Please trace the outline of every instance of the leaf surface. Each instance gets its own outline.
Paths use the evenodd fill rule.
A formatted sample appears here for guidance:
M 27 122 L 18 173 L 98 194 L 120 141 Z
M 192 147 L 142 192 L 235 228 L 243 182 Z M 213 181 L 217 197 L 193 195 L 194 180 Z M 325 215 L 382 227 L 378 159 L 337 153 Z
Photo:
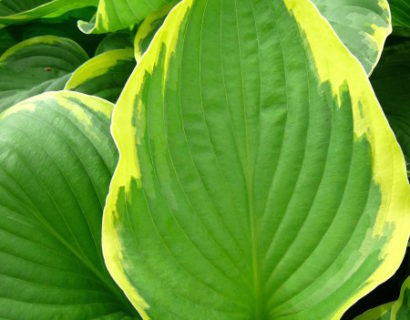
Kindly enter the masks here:
M 111 129 L 120 154 L 119 162 L 112 181 L 103 220 L 103 252 L 109 271 L 144 319 L 192 319 L 193 314 L 197 320 L 296 320 L 339 319 L 347 308 L 393 274 L 403 258 L 410 230 L 410 192 L 402 153 L 375 97 L 364 69 L 342 43 L 328 23 L 309 0 L 254 0 L 248 1 L 214 0 L 185 0 L 172 10 L 133 73 L 115 108 Z
M 105 320 L 129 320 L 137 318 L 131 306 L 110 277 L 104 265 L 100 241 L 101 233 L 102 213 L 109 182 L 117 159 L 117 154 L 109 133 L 109 126 L 112 104 L 99 98 L 86 96 L 78 93 L 64 91 L 43 94 L 24 101 L 0 114 L 0 319 L 35 320 L 39 319 L 84 320 L 98 319 Z

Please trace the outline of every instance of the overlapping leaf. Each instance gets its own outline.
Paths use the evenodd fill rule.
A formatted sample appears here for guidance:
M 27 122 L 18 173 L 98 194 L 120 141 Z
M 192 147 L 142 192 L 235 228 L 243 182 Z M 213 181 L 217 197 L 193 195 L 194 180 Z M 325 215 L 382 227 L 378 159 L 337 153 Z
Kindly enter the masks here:
M 410 276 L 404 283 L 401 290 L 399 299 L 397 301 L 386 304 L 383 305 L 370 310 L 355 318 L 355 320 L 408 320 L 410 317 Z
M 116 102 L 126 82 L 135 66 L 133 50 L 131 49 L 122 49 L 107 51 L 89 60 L 75 71 L 65 85 L 65 89 L 76 91 L 104 98 L 112 102 Z
M 32 320 L 43 319 L 89 320 L 93 319 L 116 320 L 137 319 L 136 313 L 110 277 L 104 265 L 100 241 L 102 212 L 109 183 L 117 157 L 109 132 L 109 120 L 112 108 L 110 103 L 101 99 L 71 92 L 44 93 L 21 103 L 0 114 L 0 318 Z
M 410 171 L 410 79 L 410 40 L 390 47 L 385 50 L 382 58 L 371 79 L 372 84 L 385 113 L 388 117 L 389 123 L 393 129 L 406 157 L 408 171 Z
M 0 112 L 27 98 L 46 91 L 61 89 L 63 88 L 71 72 L 88 59 L 87 55 L 81 47 L 72 40 L 65 38 L 53 36 L 41 36 L 26 40 L 8 49 L 0 58 Z
M 390 7 L 392 12 L 393 22 L 394 26 L 410 28 L 410 2 L 406 0 L 389 0 Z
M 105 33 L 124 29 L 142 21 L 151 13 L 159 9 L 166 4 L 173 2 L 177 2 L 177 0 L 100 0 L 95 21 L 90 22 L 80 21 L 79 26 L 82 31 L 86 33 Z
M 72 10 L 97 5 L 98 0 L 24 0 L 2 0 L 0 3 L 0 25 L 7 25 L 24 22 L 40 18 L 51 18 L 58 17 Z
M 108 34 L 100 43 L 97 48 L 95 54 L 98 55 L 105 52 L 113 50 L 120 49 L 133 48 L 133 33 L 124 31 L 122 32 L 117 32 Z
M 364 67 L 367 72 L 371 73 L 378 61 L 382 52 L 385 41 L 387 37 L 391 32 L 391 17 L 387 0 L 312 0 L 317 6 L 320 11 L 330 23 L 340 38 L 352 53 L 357 57 Z
M 169 3 L 171 4 L 166 5 L 159 10 L 149 15 L 139 27 L 135 37 L 134 42 L 135 57 L 138 63 L 147 49 L 156 33 L 163 23 L 167 15 L 174 5 L 175 4 Z
M 184 0 L 170 13 L 128 82 L 114 112 L 112 131 L 120 153 L 120 160 L 112 182 L 103 221 L 103 251 L 110 272 L 144 319 L 180 319 L 213 320 L 256 320 L 339 319 L 348 307 L 393 274 L 403 258 L 410 230 L 410 195 L 403 156 L 375 97 L 362 66 L 345 47 L 313 4 L 307 0 L 258 0 L 242 1 L 220 0 Z

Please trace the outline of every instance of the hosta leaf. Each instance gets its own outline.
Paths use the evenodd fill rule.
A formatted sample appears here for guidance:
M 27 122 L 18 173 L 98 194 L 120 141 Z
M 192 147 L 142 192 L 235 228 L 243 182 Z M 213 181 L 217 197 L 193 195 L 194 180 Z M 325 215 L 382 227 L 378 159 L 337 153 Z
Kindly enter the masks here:
M 392 14 L 392 22 L 394 26 L 410 28 L 410 2 L 407 0 L 389 0 L 389 2 Z
M 133 53 L 133 49 L 121 49 L 108 51 L 97 56 L 89 60 L 77 69 L 65 85 L 65 89 L 84 93 L 101 97 L 111 101 L 116 102 L 126 82 L 135 66 L 135 62 Z
M 79 28 L 85 33 L 105 33 L 124 29 L 140 22 L 151 13 L 157 10 L 163 6 L 171 2 L 176 2 L 173 0 L 100 0 L 98 6 L 97 13 L 95 21 L 89 22 L 79 21 Z
M 50 86 L 54 90 L 63 88 L 68 74 L 75 70 L 81 64 L 88 59 L 87 55 L 79 45 L 70 39 L 53 36 L 40 36 L 23 41 L 7 50 L 0 58 L 0 112 L 10 107 L 16 103 L 22 100 L 40 93 L 50 90 Z
M 111 320 L 136 319 L 130 305 L 108 274 L 103 261 L 100 241 L 102 212 L 108 186 L 117 156 L 109 132 L 109 121 L 112 105 L 101 99 L 71 92 L 44 93 L 21 103 L 0 114 L 0 318 L 7 319 L 35 320 L 39 319 L 84 320 L 98 319 Z
M 391 320 L 408 320 L 410 317 L 410 275 L 404 283 L 399 298 L 392 307 L 392 313 Z
M 144 53 L 147 49 L 156 33 L 163 23 L 167 15 L 174 5 L 175 4 L 171 3 L 166 5 L 159 10 L 149 15 L 143 22 L 139 27 L 135 37 L 134 42 L 135 57 L 138 63 Z
M 18 42 L 40 36 L 47 36 L 51 35 L 61 37 L 68 38 L 78 43 L 89 55 L 93 55 L 96 49 L 103 37 L 99 35 L 86 35 L 77 28 L 77 20 L 73 20 L 61 22 L 53 22 L 50 20 L 45 20 L 43 21 L 36 21 L 30 22 L 20 25 L 15 25 L 2 29 L 3 30 L 10 31 Z
M 111 33 L 106 36 L 100 43 L 97 48 L 95 54 L 98 55 L 105 52 L 118 49 L 133 48 L 133 34 L 130 32 L 118 32 L 114 33 Z M 87 35 L 88 37 L 91 35 Z
M 354 320 L 391 320 L 391 309 L 394 303 L 392 302 L 393 303 L 388 303 L 377 307 L 367 311 L 361 315 L 355 318 Z
M 390 124 L 394 131 L 404 153 L 407 161 L 407 167 L 410 171 L 410 80 L 410 40 L 406 42 L 392 46 L 386 49 L 379 64 L 371 78 L 371 81 L 377 96 L 388 118 Z
M 58 17 L 72 10 L 97 5 L 98 0 L 17 0 L 0 0 L 0 25 L 6 25 L 24 22 L 40 18 L 53 18 Z
M 258 0 L 242 1 L 220 0 L 185 0 L 172 10 L 128 81 L 115 109 L 111 129 L 120 153 L 120 159 L 112 181 L 103 220 L 103 252 L 110 273 L 145 319 L 179 319 L 214 320 L 296 320 L 339 319 L 348 307 L 393 274 L 403 258 L 410 230 L 410 195 L 403 156 L 377 101 L 363 68 L 344 46 L 309 0 Z
M 400 296 L 398 300 L 375 308 L 370 310 L 355 318 L 355 320 L 406 320 L 410 319 L 410 276 L 404 283 L 401 290 Z
M 364 67 L 367 73 L 371 73 L 380 58 L 386 38 L 391 32 L 391 19 L 388 2 L 387 0 L 312 0 L 321 12 L 328 20 L 340 38 L 352 53 L 357 57 Z

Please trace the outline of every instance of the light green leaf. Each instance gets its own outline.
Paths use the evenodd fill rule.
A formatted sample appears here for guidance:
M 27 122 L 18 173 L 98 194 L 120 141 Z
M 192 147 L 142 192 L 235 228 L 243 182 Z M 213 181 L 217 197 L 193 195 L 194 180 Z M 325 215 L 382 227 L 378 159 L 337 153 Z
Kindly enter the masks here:
M 23 41 L 7 50 L 0 58 L 0 112 L 10 107 L 16 103 L 22 100 L 40 93 L 51 90 L 62 89 L 67 79 L 67 75 L 88 59 L 87 55 L 79 45 L 70 39 L 53 36 L 40 36 Z
M 53 18 L 58 17 L 72 10 L 92 6 L 96 6 L 99 0 L 17 0 L 0 0 L 0 25 L 7 25 L 24 22 L 40 18 Z
M 394 26 L 410 28 L 410 2 L 407 0 L 389 0 L 389 2 L 392 14 L 392 21 Z
M 391 17 L 388 2 L 387 0 L 312 0 L 317 6 L 320 11 L 328 20 L 340 38 L 351 52 L 357 57 L 364 67 L 367 73 L 370 74 L 376 65 L 381 55 L 386 38 L 391 32 Z
M 175 2 L 175 0 L 100 0 L 98 6 L 97 13 L 95 21 L 90 22 L 80 21 L 78 25 L 83 32 L 88 34 L 93 33 L 103 33 L 115 31 L 127 28 L 142 21 L 150 14 L 165 5 L 171 2 Z
M 95 54 L 98 55 L 105 52 L 112 50 L 129 48 L 133 48 L 133 34 L 130 32 L 117 32 L 115 33 L 111 33 L 106 36 L 100 43 L 97 48 Z
M 410 40 L 406 42 L 392 46 L 386 49 L 379 64 L 371 78 L 372 85 L 387 117 L 391 126 L 394 131 L 406 158 L 407 164 L 407 169 L 410 170 L 410 78 Z
M 109 120 L 113 104 L 98 98 L 86 96 L 78 93 L 61 91 L 39 95 L 17 104 L 0 115 L 0 286 L 1 290 L 0 305 L 0 315 L 1 319 L 48 320 L 54 319 L 69 320 L 117 320 L 136 319 L 135 311 L 110 277 L 104 265 L 100 241 L 102 212 L 109 183 L 117 157 L 116 150 L 109 133 Z
M 402 153 L 375 97 L 364 69 L 348 50 L 309 0 L 183 0 L 168 16 L 129 80 L 115 108 L 111 129 L 120 153 L 119 163 L 112 181 L 103 220 L 103 252 L 109 271 L 144 319 L 180 319 L 211 320 L 339 320 L 348 307 L 393 275 L 403 258 L 410 232 L 410 192 Z
M 76 91 L 104 98 L 112 102 L 116 102 L 127 80 L 135 67 L 135 62 L 133 53 L 133 49 L 121 49 L 108 51 L 97 56 L 87 61 L 74 72 L 66 84 L 64 89 Z

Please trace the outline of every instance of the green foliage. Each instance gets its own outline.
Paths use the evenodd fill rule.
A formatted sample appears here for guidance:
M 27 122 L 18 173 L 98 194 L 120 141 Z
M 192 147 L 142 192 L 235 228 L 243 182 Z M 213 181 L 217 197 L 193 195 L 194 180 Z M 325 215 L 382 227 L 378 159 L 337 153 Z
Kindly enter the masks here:
M 10 107 L 16 103 L 24 99 L 46 91 L 57 90 L 62 89 L 69 73 L 73 71 L 80 65 L 88 59 L 87 55 L 79 45 L 70 39 L 53 36 L 40 36 L 23 41 L 8 49 L 0 58 L 0 91 L 1 95 L 0 106 L 0 112 Z
M 0 208 L 1 212 L 0 219 L 0 271 L 1 287 L 0 311 L 2 319 L 133 319 L 125 314 L 132 314 L 130 305 L 108 274 L 103 261 L 100 241 L 101 233 L 101 217 L 108 186 L 117 158 L 116 151 L 108 130 L 112 105 L 104 100 L 75 93 L 61 91 L 57 93 L 47 93 L 15 105 L 0 116 Z
M 405 0 L 0 0 L 0 320 L 177 320 L 407 320 L 410 315 L 408 251 L 410 228 L 410 190 L 406 169 L 410 172 L 410 4 Z M 376 291 L 372 291 L 394 274 L 402 262 L 401 271 Z

